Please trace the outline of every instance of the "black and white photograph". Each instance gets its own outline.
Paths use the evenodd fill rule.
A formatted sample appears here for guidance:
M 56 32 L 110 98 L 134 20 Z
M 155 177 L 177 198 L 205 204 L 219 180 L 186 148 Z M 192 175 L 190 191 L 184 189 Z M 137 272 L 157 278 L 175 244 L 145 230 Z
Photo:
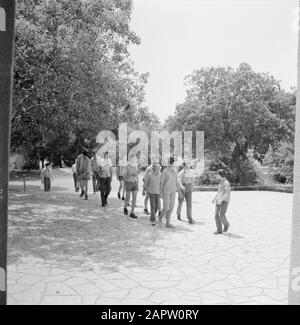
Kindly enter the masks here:
M 300 305 L 300 0 L 0 0 L 0 305 L 64 305 L 99 306 L 97 320 L 125 320 L 130 323 L 139 318 L 147 320 L 198 320 L 205 305 Z M 144 309 L 143 316 L 134 311 L 135 306 Z

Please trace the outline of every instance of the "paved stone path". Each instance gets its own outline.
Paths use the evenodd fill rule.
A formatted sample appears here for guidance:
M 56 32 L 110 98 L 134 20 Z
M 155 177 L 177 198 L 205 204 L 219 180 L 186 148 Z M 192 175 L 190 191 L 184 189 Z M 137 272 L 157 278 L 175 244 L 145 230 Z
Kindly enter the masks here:
M 132 220 L 122 213 L 122 203 L 116 197 L 116 182 L 107 208 L 101 208 L 98 196 L 90 195 L 89 201 L 82 200 L 72 191 L 72 181 L 70 177 L 62 177 L 55 180 L 53 192 L 49 193 L 42 192 L 37 181 L 29 182 L 28 191 L 24 194 L 20 185 L 17 192 L 14 184 L 10 196 L 8 290 L 8 304 L 99 304 L 103 305 L 128 304 L 287 304 L 287 295 L 292 195 L 283 193 L 259 192 L 233 192 L 231 205 L 228 212 L 228 216 L 232 225 L 227 235 L 216 236 L 212 234 L 214 230 L 213 209 L 211 202 L 214 193 L 194 193 L 193 206 L 195 225 L 190 225 L 185 221 L 179 223 L 173 215 L 176 230 L 150 226 L 147 216 L 143 215 L 143 197 L 139 196 L 137 212 L 139 216 L 139 220 Z

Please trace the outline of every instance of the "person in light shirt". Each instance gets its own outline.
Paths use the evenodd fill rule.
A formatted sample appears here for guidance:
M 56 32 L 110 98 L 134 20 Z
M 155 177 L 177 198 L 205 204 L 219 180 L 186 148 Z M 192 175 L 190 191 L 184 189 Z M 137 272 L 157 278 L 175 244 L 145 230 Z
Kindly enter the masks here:
M 156 224 L 156 215 L 157 211 L 160 211 L 160 187 L 161 171 L 160 173 L 161 168 L 158 162 L 153 162 L 151 169 L 147 173 L 144 180 L 144 188 L 147 192 L 149 196 L 150 202 L 150 213 L 151 211 L 150 220 L 151 223 L 154 227 Z
M 52 173 L 50 167 L 51 167 L 50 163 L 47 163 L 44 169 L 42 170 L 41 175 L 41 181 L 44 186 L 44 190 L 45 192 L 49 192 L 51 189 L 51 181 L 53 180 Z
M 102 207 L 104 207 L 108 205 L 107 199 L 111 191 L 111 186 L 113 171 L 113 166 L 111 161 L 108 156 L 108 152 L 107 151 L 104 155 L 104 159 L 100 160 L 98 176 L 99 182 L 99 186 L 101 199 Z
M 162 219 L 166 216 L 166 228 L 175 228 L 170 222 L 175 203 L 175 198 L 177 190 L 184 190 L 183 186 L 179 184 L 178 179 L 178 175 L 177 168 L 175 164 L 175 160 L 172 156 L 169 160 L 169 166 L 161 172 L 160 189 L 160 194 L 162 198 L 163 202 L 163 207 L 160 215 L 158 219 L 158 224 L 162 226 Z
M 99 170 L 99 166 L 97 160 L 97 153 L 95 152 L 93 157 L 91 159 L 92 178 L 93 192 L 93 194 L 96 194 L 98 191 L 98 185 L 97 178 Z
M 192 217 L 192 197 L 194 178 L 191 172 L 191 167 L 189 162 L 184 162 L 183 165 L 183 169 L 179 172 L 178 177 L 178 181 L 180 185 L 181 189 L 178 190 L 178 198 L 177 219 L 181 221 L 181 213 L 182 207 L 184 200 L 186 201 L 187 215 L 188 220 L 190 224 L 194 224 L 194 221 Z
M 127 209 L 130 199 L 130 198 L 132 194 L 131 210 L 129 216 L 130 218 L 137 219 L 135 212 L 136 203 L 137 195 L 139 188 L 139 169 L 136 155 L 133 155 L 129 157 L 129 159 L 125 175 L 124 176 L 126 195 L 124 209 L 124 214 L 128 216 L 128 209 Z
M 91 178 L 91 176 L 92 172 L 90 159 L 88 157 L 88 152 L 85 148 L 82 150 L 82 154 L 77 157 L 76 162 L 76 170 L 78 177 L 79 182 L 80 184 L 81 192 L 80 197 L 85 197 L 85 200 L 88 200 L 88 183 Z
M 216 204 L 215 211 L 215 219 L 217 230 L 214 234 L 218 235 L 219 234 L 226 233 L 230 227 L 230 223 L 228 221 L 226 217 L 226 214 L 230 200 L 231 193 L 231 189 L 230 184 L 226 177 L 226 173 L 223 169 L 218 171 L 218 176 L 220 180 L 220 182 L 218 186 L 218 190 L 217 194 L 211 203 Z M 222 226 L 223 224 L 224 228 L 223 230 Z

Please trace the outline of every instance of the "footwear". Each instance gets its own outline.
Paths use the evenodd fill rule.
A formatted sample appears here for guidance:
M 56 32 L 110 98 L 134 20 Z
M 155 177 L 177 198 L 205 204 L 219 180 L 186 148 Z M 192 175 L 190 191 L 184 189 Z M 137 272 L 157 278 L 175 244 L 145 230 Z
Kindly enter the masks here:
M 105 207 L 105 203 L 100 204 L 103 206 L 101 207 Z
M 162 219 L 159 215 L 158 221 L 159 222 L 157 222 L 159 226 L 162 226 Z
M 120 193 L 117 193 L 118 199 L 121 199 Z
M 85 195 L 85 200 L 88 200 L 88 195 Z
M 156 226 L 156 222 L 151 222 L 151 224 L 152 226 Z
M 166 228 L 169 228 L 174 229 L 176 227 L 172 225 L 173 224 L 167 223 L 166 226 Z
M 124 208 L 124 214 L 127 215 L 128 215 L 128 209 L 126 208 Z
M 84 196 L 84 192 L 81 192 L 80 197 L 83 197 Z
M 125 197 L 123 195 L 122 200 L 125 201 Z
M 149 213 L 147 209 L 144 209 L 144 214 L 149 215 Z
M 217 231 L 213 233 L 216 235 L 219 235 L 223 233 L 221 232 Z
M 177 218 L 180 222 L 182 220 L 180 215 L 177 215 Z
M 189 224 L 195 224 L 195 221 L 193 219 L 189 219 L 188 223 L 189 221 Z
M 134 213 L 130 213 L 130 218 L 137 219 L 137 217 Z
M 228 230 L 230 226 L 229 222 L 228 224 L 224 226 L 224 228 L 223 232 L 226 233 Z

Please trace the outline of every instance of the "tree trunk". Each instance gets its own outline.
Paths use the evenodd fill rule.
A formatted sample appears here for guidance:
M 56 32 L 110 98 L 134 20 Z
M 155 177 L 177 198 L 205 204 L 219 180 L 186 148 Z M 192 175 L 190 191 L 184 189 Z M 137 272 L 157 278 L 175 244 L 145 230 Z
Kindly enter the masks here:
M 6 304 L 7 300 L 7 231 L 8 188 L 8 171 L 10 136 L 10 129 L 12 98 L 13 55 L 14 33 L 15 9 L 15 0 L 0 0 L 0 305 Z
M 292 226 L 292 239 L 291 243 L 290 266 L 289 291 L 288 300 L 289 304 L 294 305 L 300 305 L 300 31 L 300 21 L 299 19 L 298 42 L 298 65 L 297 63 L 298 71 L 297 96 L 296 109 L 296 125 L 295 142 L 294 183 L 293 211 Z M 299 3 L 299 9 L 300 7 L 300 1 Z

